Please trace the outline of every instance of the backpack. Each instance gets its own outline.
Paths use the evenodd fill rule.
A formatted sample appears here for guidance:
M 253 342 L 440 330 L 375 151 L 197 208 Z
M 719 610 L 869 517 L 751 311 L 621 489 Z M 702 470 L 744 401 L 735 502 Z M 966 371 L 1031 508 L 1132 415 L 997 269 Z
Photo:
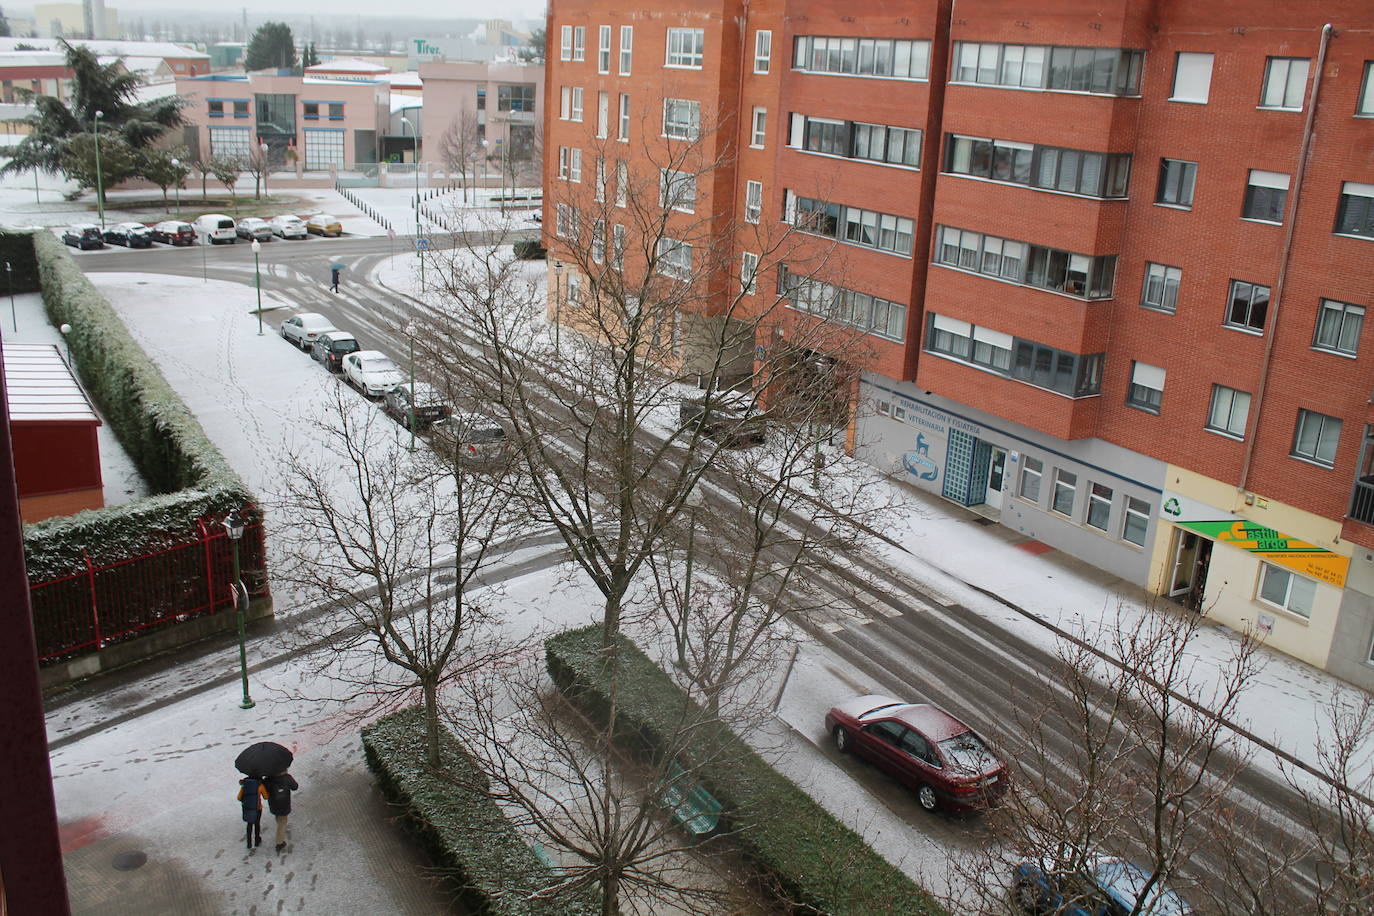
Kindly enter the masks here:
M 260 780 L 255 777 L 248 777 L 241 781 L 242 791 L 242 817 L 244 822 L 253 823 L 259 820 L 261 816 Z

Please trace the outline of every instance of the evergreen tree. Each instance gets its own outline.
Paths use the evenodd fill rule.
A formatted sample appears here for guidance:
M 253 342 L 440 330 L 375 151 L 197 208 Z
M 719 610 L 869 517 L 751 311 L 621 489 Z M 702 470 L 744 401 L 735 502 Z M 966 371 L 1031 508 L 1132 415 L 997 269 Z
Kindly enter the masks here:
M 2 9 L 0 9 L 0 37 L 9 37 L 12 35 L 11 28 L 6 17 L 5 16 Z
M 67 139 L 62 146 L 61 169 L 67 177 L 78 182 L 82 188 L 98 189 L 103 207 L 105 193 L 113 186 L 138 174 L 138 156 L 132 148 L 117 135 L 102 135 L 99 139 L 99 148 L 97 154 L 95 134 L 91 133 L 81 133 Z M 99 165 L 99 180 L 97 180 L 97 161 Z
M 258 28 L 249 43 L 245 55 L 245 70 L 252 71 L 270 69 L 294 69 L 297 62 L 294 39 L 291 29 L 287 24 L 278 22 L 268 22 Z
M 311 42 L 305 46 L 301 56 L 301 65 L 302 69 L 317 65 L 321 62 L 317 53 L 315 43 Z

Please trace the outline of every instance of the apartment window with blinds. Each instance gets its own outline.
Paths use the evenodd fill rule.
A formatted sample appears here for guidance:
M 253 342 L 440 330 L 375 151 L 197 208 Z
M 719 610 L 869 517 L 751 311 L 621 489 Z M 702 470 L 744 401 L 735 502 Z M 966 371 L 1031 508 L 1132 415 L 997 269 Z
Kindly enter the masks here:
M 1142 293 L 1142 307 L 1172 314 L 1176 311 L 1179 287 L 1181 282 L 1181 269 L 1165 265 L 1147 262 Z
M 760 223 L 763 203 L 763 186 L 761 181 L 748 180 L 746 184 L 746 192 L 744 208 L 744 218 L 747 223 L 756 224 Z
M 1176 56 L 1173 87 L 1169 101 L 1203 104 L 1208 103 L 1214 55 L 1209 53 L 1178 52 Z
M 818 118 L 792 113 L 790 123 L 788 145 L 798 150 L 883 164 L 918 168 L 920 164 L 921 130 L 888 125 Z
M 1119 49 L 966 42 L 955 42 L 951 68 L 953 81 L 1003 87 L 1115 95 L 1138 96 L 1144 51 Z
M 1167 370 L 1159 367 L 1139 362 L 1133 362 L 1126 404 L 1151 413 L 1159 413 Z
M 1166 158 L 1161 160 L 1160 174 L 1157 190 L 1156 203 L 1185 208 L 1192 208 L 1197 169 L 1197 163 Z
M 1011 335 L 942 315 L 931 313 L 925 349 L 984 367 L 1004 375 L 1009 374 L 1014 339 Z
M 1013 141 L 950 135 L 946 142 L 945 172 L 1100 198 L 1124 198 L 1127 194 L 1131 161 L 1130 154 L 1107 154 L 1081 150 L 1043 146 Z
M 1303 109 L 1310 59 L 1271 57 L 1267 62 L 1260 107 L 1299 111 Z
M 629 138 L 630 122 L 630 96 L 626 93 L 621 93 L 619 97 L 619 108 L 618 131 L 617 140 L 624 142 L 628 142 Z
M 1290 177 L 1287 174 L 1250 169 L 1243 209 L 1243 218 L 1271 223 L 1279 224 L 1283 222 Z
M 751 147 L 756 148 L 764 148 L 766 137 L 767 111 L 762 107 L 754 107 L 752 114 Z
M 1206 429 L 1237 439 L 1244 438 L 1251 398 L 1251 394 L 1225 386 L 1213 384 Z
M 1016 283 L 1069 294 L 1088 299 L 1111 298 L 1113 290 L 1116 256 L 1089 256 L 941 225 L 937 229 L 934 256 L 935 263 Z
M 790 221 L 803 232 L 834 238 L 848 243 L 909 257 L 912 252 L 914 223 L 911 219 L 798 196 L 787 190 L 785 209 Z
M 560 60 L 564 61 L 568 61 L 572 60 L 573 35 L 573 27 L 566 25 L 561 27 Z
M 1343 423 L 1341 419 L 1305 409 L 1299 409 L 1291 455 L 1327 467 L 1334 467 L 1335 456 Z
M 889 39 L 824 36 L 796 36 L 794 46 L 793 69 L 806 72 L 899 79 L 923 80 L 929 77 L 930 42 L 925 40 Z
M 626 160 L 618 160 L 616 164 L 615 180 L 616 184 L 615 195 L 615 206 L 623 208 L 628 205 L 629 189 L 629 179 L 628 164 Z
M 778 294 L 787 300 L 789 306 L 799 311 L 819 316 L 834 322 L 856 328 L 866 333 L 898 342 L 904 341 L 907 312 L 905 305 L 854 290 L 837 286 L 821 280 L 788 271 L 784 263 L 778 266 Z
M 1365 312 L 1361 306 L 1330 300 L 1322 300 L 1319 307 L 1314 335 L 1313 348 L 1352 357 L 1357 355 Z
M 1339 200 L 1336 225 L 1334 230 L 1336 234 L 1349 235 L 1365 238 L 1374 238 L 1374 185 L 1354 182 L 1344 182 Z

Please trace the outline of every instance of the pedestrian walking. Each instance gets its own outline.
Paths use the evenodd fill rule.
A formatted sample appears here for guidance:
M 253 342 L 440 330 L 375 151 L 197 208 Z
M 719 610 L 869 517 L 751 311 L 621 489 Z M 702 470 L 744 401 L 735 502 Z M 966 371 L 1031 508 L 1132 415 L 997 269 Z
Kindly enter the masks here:
M 275 851 L 279 853 L 285 849 L 288 818 L 291 812 L 291 793 L 300 788 L 297 782 L 288 772 L 284 771 L 274 776 L 268 777 L 265 784 L 270 812 L 275 816 L 276 824 Z
M 251 854 L 255 847 L 261 843 L 261 818 L 264 799 L 268 797 L 267 789 L 258 777 L 248 776 L 240 781 L 240 788 L 237 797 L 241 803 L 243 820 L 246 825 L 246 838 L 247 848 Z
M 338 293 L 339 289 L 339 284 L 341 269 L 337 267 L 333 267 L 331 270 L 331 288 L 334 293 Z

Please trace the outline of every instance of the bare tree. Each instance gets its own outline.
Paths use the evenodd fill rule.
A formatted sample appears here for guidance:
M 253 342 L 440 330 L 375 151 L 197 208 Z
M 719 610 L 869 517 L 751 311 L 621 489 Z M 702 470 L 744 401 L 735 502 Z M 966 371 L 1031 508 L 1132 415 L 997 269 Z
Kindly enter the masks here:
M 306 635 L 325 639 L 332 652 L 317 653 L 320 674 L 353 687 L 356 695 L 380 704 L 418 689 L 424 701 L 431 763 L 438 765 L 439 690 L 448 681 L 490 664 L 502 654 L 489 635 L 493 607 L 473 597 L 484 571 L 500 554 L 502 542 L 520 523 L 513 512 L 504 467 L 474 469 L 459 452 L 446 448 L 409 450 L 403 430 L 340 386 L 332 386 L 333 399 L 312 443 L 319 451 L 290 458 L 280 510 L 297 521 L 283 533 L 287 578 L 327 603 L 334 612 Z
M 187 163 L 200 176 L 202 183 L 202 199 L 208 199 L 207 185 L 209 177 L 215 175 L 215 166 L 216 158 L 212 155 L 207 155 L 202 152 Z
M 477 162 L 482 161 L 485 155 L 481 138 L 478 133 L 478 124 L 475 112 L 464 110 L 449 123 L 440 137 L 439 146 L 441 159 L 448 174 L 458 173 L 464 203 L 468 202 L 469 173 Z
M 268 176 L 272 167 L 277 162 L 277 157 L 267 144 L 257 144 L 250 147 L 248 154 L 240 159 L 241 169 L 253 178 L 255 199 L 260 200 L 263 182 Z
M 243 161 L 236 157 L 214 157 L 209 163 L 210 171 L 220 183 L 224 185 L 230 193 L 234 208 L 237 209 L 236 183 L 243 170 Z

